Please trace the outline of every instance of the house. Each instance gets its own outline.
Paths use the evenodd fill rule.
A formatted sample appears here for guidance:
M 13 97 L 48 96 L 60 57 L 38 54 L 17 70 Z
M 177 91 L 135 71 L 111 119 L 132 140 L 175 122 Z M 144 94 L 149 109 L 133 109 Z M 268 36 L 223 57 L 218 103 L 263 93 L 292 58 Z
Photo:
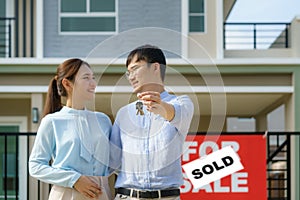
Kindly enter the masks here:
M 131 88 L 125 77 L 125 58 L 129 51 L 142 44 L 150 43 L 158 46 L 166 52 L 168 66 L 166 80 L 167 89 L 177 94 L 187 93 L 195 103 L 195 113 L 190 132 L 220 132 L 228 130 L 227 118 L 254 119 L 255 131 L 268 131 L 267 115 L 280 106 L 284 106 L 284 131 L 299 131 L 300 109 L 300 45 L 300 18 L 296 15 L 293 21 L 282 24 L 284 28 L 264 47 L 260 49 L 260 43 L 266 40 L 255 40 L 260 29 L 250 28 L 256 32 L 250 34 L 250 47 L 238 49 L 245 40 L 231 40 L 236 36 L 227 30 L 230 25 L 225 22 L 236 0 L 179 0 L 149 1 L 109 0 L 105 1 L 89 0 L 23 0 L 0 0 L 0 127 L 7 132 L 36 132 L 42 111 L 49 81 L 55 75 L 56 67 L 64 60 L 71 57 L 80 57 L 89 62 L 97 75 L 98 81 L 95 104 L 91 108 L 107 113 L 113 121 L 118 109 L 135 98 L 131 93 Z M 300 138 L 295 136 L 292 143 L 291 195 L 292 199 L 300 199 L 299 186 Z M 30 150 L 24 147 L 32 145 L 33 137 L 28 141 L 22 138 L 19 143 L 19 155 L 26 155 L 19 159 L 19 184 L 26 185 L 32 190 L 36 190 L 36 184 L 29 187 L 28 183 L 33 181 L 27 174 L 27 161 Z M 35 194 L 19 187 L 20 199 L 36 199 Z M 42 185 L 45 195 L 47 194 L 47 187 Z M 255 24 L 264 28 L 266 24 Z M 5 184 L 1 178 L 0 185 Z M 5 150 L 0 150 L 3 156 Z M 17 152 L 11 152 L 13 157 Z M 2 158 L 1 167 L 4 162 Z

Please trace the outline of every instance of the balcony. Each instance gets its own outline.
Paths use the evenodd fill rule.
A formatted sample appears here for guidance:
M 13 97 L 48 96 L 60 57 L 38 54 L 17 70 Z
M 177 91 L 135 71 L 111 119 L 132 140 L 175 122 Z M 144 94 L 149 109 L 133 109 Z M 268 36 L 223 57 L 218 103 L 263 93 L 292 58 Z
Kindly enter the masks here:
M 13 31 L 15 26 L 15 18 L 5 18 L 1 17 L 0 20 L 0 58 L 8 58 L 12 57 L 12 40 L 14 37 Z
M 0 13 L 0 58 L 7 58 L 30 57 L 35 57 L 36 51 L 36 37 L 37 21 L 35 9 L 37 5 L 35 1 L 5 1 L 6 9 L 4 13 Z
M 300 38 L 300 20 L 299 16 L 293 19 L 292 22 L 284 23 L 223 23 L 223 38 L 224 58 L 293 58 L 300 57 L 300 50 L 299 46 Z
M 290 27 L 291 23 L 224 23 L 224 49 L 259 49 L 282 48 L 290 48 L 289 39 L 289 35 Z

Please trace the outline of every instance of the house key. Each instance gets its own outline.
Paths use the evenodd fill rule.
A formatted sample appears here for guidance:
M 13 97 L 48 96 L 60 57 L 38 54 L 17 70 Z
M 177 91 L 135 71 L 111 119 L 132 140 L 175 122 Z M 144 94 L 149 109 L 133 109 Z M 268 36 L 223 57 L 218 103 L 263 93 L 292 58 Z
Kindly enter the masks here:
M 137 101 L 136 106 L 137 111 L 136 114 L 136 115 L 140 114 L 138 115 L 144 115 L 143 108 L 143 103 L 141 101 Z

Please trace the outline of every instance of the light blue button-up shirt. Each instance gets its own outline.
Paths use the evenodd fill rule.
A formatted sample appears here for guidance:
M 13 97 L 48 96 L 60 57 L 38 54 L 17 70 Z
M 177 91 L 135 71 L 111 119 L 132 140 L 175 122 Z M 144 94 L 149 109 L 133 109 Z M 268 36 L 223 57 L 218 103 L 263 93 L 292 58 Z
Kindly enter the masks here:
M 77 110 L 67 107 L 63 107 L 60 111 L 52 114 L 49 114 L 43 118 L 39 127 L 33 148 L 29 160 L 29 169 L 30 175 L 44 182 L 65 187 L 72 187 L 81 175 L 94 176 L 104 176 L 108 174 L 109 154 L 109 137 L 111 130 L 111 122 L 107 115 L 99 112 L 94 112 L 86 110 Z M 48 164 L 52 157 L 52 162 L 51 166 Z
M 153 190 L 177 187 L 180 187 L 183 183 L 181 164 L 181 155 L 183 146 L 192 118 L 194 109 L 193 104 L 189 97 L 185 95 L 177 97 L 164 91 L 161 95 L 161 100 L 173 105 L 175 109 L 175 115 L 172 121 L 168 121 L 159 115 L 156 115 L 143 108 L 145 115 L 136 115 L 136 101 L 120 109 L 117 114 L 115 122 L 113 126 L 110 139 L 111 143 L 111 167 L 118 170 L 118 177 L 115 186 L 117 188 L 121 187 L 145 190 Z

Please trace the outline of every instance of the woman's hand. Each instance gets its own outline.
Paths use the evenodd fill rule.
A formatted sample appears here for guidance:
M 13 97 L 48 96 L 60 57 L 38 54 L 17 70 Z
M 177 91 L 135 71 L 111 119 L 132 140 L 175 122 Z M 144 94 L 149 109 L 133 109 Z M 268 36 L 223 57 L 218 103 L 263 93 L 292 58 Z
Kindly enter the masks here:
M 73 187 L 79 192 L 85 196 L 89 198 L 97 198 L 102 193 L 100 187 L 93 181 L 87 176 L 80 176 L 80 177 L 74 185 Z

